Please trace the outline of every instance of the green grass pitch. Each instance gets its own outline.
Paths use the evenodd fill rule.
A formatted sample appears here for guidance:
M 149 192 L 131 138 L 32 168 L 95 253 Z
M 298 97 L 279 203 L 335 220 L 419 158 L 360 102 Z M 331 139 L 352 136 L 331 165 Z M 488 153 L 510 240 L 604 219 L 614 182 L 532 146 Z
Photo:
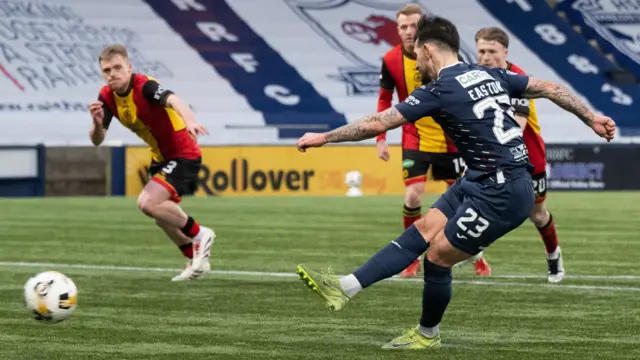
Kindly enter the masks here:
M 185 265 L 178 250 L 155 225 L 136 210 L 135 198 L 60 198 L 0 200 L 0 359 L 182 360 L 211 359 L 490 359 L 534 359 L 640 359 L 640 193 L 553 193 L 549 194 L 548 205 L 555 217 L 568 276 L 562 284 L 547 284 L 543 245 L 530 221 L 497 242 L 485 252 L 495 276 L 481 279 L 474 277 L 472 266 L 454 269 L 454 296 L 441 326 L 444 349 L 428 353 L 383 351 L 380 346 L 418 322 L 421 310 L 422 281 L 383 281 L 359 294 L 342 313 L 332 313 L 293 275 L 299 262 L 321 269 L 329 265 L 338 274 L 350 273 L 401 232 L 401 197 L 328 198 L 316 197 L 264 198 L 185 198 L 185 210 L 203 224 L 213 227 L 218 235 L 212 252 L 214 273 L 193 282 L 173 283 L 169 280 Z M 70 320 L 50 326 L 31 319 L 22 303 L 23 286 L 29 276 L 44 270 L 58 270 L 70 276 L 79 287 L 79 306 Z M 435 198 L 424 197 L 427 205 Z

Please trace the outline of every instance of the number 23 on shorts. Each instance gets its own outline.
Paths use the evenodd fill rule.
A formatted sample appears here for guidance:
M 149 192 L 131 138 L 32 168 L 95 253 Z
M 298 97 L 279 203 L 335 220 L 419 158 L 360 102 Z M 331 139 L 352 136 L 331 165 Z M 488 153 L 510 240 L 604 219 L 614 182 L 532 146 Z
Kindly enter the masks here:
M 465 212 L 466 216 L 462 216 L 458 219 L 456 223 L 463 233 L 474 238 L 479 238 L 482 234 L 490 225 L 489 221 L 480 216 L 475 210 L 471 208 L 467 208 Z M 458 233 L 458 237 L 462 238 L 465 236 Z

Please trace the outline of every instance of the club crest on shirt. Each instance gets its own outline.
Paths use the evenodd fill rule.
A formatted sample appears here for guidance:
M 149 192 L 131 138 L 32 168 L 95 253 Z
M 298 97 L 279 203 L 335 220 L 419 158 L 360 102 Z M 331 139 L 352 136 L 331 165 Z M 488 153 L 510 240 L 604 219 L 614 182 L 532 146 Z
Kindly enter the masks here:
M 130 110 L 128 109 L 130 108 L 125 108 L 122 113 L 123 115 L 123 121 L 127 122 L 128 123 L 132 123 L 133 121 L 134 120 Z

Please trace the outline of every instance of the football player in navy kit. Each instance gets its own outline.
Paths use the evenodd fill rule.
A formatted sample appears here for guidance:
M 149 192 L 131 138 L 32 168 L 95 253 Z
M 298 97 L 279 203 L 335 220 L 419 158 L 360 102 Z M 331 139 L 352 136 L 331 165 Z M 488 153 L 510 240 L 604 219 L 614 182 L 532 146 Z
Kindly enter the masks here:
M 324 299 L 328 307 L 335 311 L 341 310 L 360 290 L 400 272 L 425 252 L 422 316 L 418 324 L 382 347 L 386 349 L 432 349 L 441 347 L 439 325 L 451 298 L 452 266 L 475 255 L 524 222 L 534 206 L 534 194 L 531 173 L 533 167 L 529 161 L 520 126 L 516 122 L 510 98 L 546 98 L 575 115 L 598 135 L 609 141 L 615 136 L 615 124 L 612 119 L 593 113 L 583 101 L 562 85 L 513 73 L 505 69 L 466 64 L 458 60 L 460 40 L 456 27 L 448 20 L 435 16 L 423 16 L 418 25 L 416 40 L 417 65 L 422 73 L 435 80 L 418 88 L 403 102 L 384 111 L 325 133 L 307 133 L 297 142 L 300 152 L 329 143 L 364 140 L 425 116 L 432 116 L 454 143 L 467 166 L 467 171 L 432 206 L 426 215 L 376 254 L 352 274 L 343 277 L 313 271 L 302 265 L 298 265 L 297 272 L 305 284 Z

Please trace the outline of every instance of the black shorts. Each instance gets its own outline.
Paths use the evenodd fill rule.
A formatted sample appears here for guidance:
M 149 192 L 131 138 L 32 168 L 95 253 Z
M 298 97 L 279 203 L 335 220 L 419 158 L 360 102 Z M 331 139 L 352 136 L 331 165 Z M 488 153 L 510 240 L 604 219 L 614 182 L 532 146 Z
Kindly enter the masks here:
M 149 168 L 149 175 L 151 179 L 165 187 L 171 194 L 173 201 L 180 202 L 183 195 L 192 195 L 197 188 L 197 182 L 198 176 L 201 166 L 201 158 L 192 159 L 177 158 L 160 163 L 152 161 Z
M 432 175 L 435 180 L 455 180 L 463 174 L 465 167 L 464 160 L 456 153 L 431 153 L 414 150 L 402 149 L 403 160 L 402 164 L 403 168 L 403 178 L 406 186 L 418 182 L 425 182 L 429 167 L 432 167 Z

